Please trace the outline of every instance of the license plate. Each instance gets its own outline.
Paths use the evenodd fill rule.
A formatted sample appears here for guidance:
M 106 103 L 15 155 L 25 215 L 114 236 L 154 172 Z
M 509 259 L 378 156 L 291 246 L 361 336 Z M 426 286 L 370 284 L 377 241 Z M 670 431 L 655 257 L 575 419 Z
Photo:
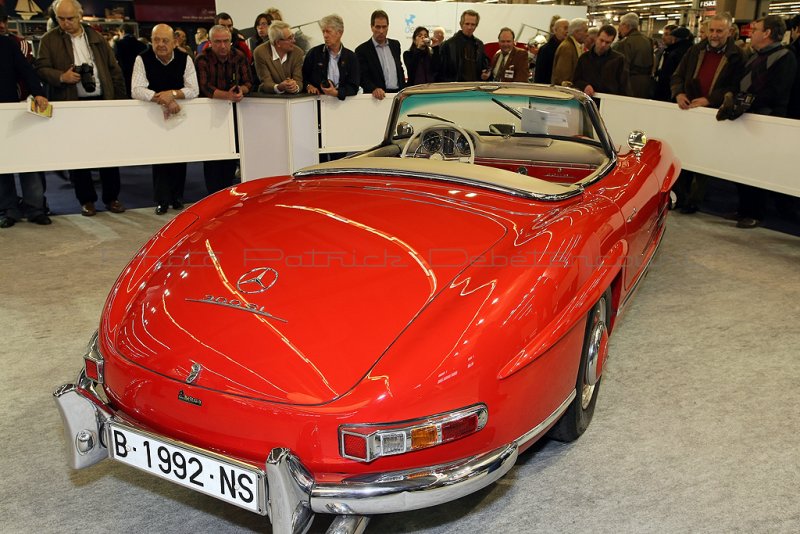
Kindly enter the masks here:
M 107 441 L 110 458 L 183 486 L 208 495 L 259 514 L 265 515 L 266 489 L 264 473 L 249 466 L 194 447 L 111 421 L 107 423 L 108 433 Z

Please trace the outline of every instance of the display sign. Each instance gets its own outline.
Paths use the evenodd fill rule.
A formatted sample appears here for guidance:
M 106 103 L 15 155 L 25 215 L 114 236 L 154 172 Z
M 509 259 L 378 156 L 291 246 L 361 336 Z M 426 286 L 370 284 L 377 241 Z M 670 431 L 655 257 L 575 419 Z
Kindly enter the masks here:
M 213 23 L 216 7 L 214 0 L 172 0 L 168 3 L 161 0 L 137 0 L 134 4 L 135 17 L 138 22 L 179 22 L 202 23 Z

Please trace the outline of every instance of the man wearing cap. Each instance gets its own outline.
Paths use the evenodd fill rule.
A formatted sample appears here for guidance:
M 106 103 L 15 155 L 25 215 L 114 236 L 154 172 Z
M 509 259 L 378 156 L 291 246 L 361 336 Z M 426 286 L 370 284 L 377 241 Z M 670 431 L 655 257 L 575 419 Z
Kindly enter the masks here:
M 663 40 L 666 46 L 661 57 L 659 66 L 656 75 L 656 82 L 654 96 L 655 100 L 666 101 L 672 101 L 672 96 L 670 87 L 672 75 L 679 65 L 681 60 L 686 53 L 693 45 L 693 35 L 686 27 L 674 27 L 669 29 L 665 28 L 663 35 Z

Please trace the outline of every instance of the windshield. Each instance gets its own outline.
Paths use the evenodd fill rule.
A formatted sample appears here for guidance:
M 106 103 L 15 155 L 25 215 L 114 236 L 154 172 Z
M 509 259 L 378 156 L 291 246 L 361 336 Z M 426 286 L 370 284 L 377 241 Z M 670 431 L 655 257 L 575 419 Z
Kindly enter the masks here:
M 405 123 L 417 131 L 428 127 L 435 123 L 454 124 L 482 135 L 551 137 L 556 138 L 571 138 L 587 141 L 596 141 L 600 140 L 585 106 L 571 94 L 550 90 L 515 92 L 507 88 L 495 89 L 448 92 L 421 92 L 407 95 L 402 101 L 397 118 L 397 124 Z M 395 138 L 402 138 L 403 134 L 392 128 Z

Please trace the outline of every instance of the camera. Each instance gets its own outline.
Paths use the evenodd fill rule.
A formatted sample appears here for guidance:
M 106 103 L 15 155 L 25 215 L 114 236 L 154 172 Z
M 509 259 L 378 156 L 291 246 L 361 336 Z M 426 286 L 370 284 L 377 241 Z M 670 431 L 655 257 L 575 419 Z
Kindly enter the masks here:
M 331 87 L 332 86 L 332 82 L 329 80 L 323 80 L 325 81 L 321 82 L 321 87 L 326 89 Z
M 74 71 L 80 75 L 80 82 L 87 93 L 93 93 L 96 89 L 96 83 L 94 79 L 94 71 L 93 66 L 87 63 L 84 63 L 78 66 L 74 66 Z
M 726 92 L 723 99 L 723 102 L 718 111 L 716 117 L 718 121 L 727 120 L 735 120 L 749 110 L 755 98 L 753 94 L 741 92 L 735 94 L 732 92 Z

